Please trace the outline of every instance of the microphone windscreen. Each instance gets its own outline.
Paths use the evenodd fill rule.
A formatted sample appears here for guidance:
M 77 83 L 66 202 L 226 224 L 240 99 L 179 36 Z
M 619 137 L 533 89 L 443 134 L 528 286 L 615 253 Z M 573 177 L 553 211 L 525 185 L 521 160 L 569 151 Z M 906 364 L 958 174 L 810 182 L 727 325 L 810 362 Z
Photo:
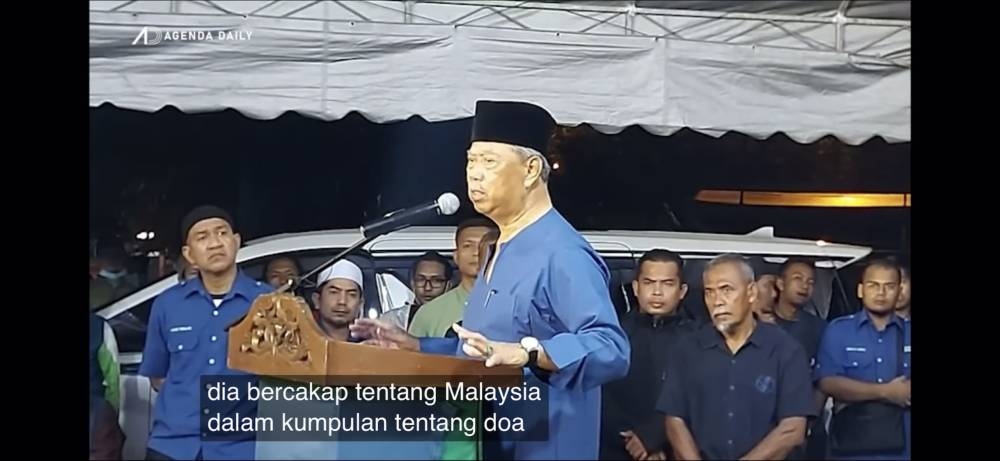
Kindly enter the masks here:
M 449 192 L 441 195 L 437 200 L 440 211 L 443 215 L 452 215 L 460 208 L 460 202 L 458 198 L 455 194 Z

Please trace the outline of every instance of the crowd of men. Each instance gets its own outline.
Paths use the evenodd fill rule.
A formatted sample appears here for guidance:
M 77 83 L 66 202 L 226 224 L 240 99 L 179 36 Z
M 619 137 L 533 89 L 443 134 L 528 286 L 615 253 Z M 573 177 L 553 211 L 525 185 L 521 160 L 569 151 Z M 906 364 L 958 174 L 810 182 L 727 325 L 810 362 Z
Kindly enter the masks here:
M 897 454 L 874 447 L 872 452 L 851 453 L 855 458 L 909 458 L 909 340 L 910 272 L 889 259 L 873 261 L 865 269 L 857 291 L 865 310 L 827 322 L 805 309 L 813 294 L 815 267 L 807 260 L 789 259 L 775 273 L 757 272 L 744 258 L 728 254 L 710 262 L 703 273 L 703 293 L 689 293 L 682 258 L 669 250 L 648 251 L 638 261 L 632 288 L 638 307 L 621 315 L 620 322 L 631 343 L 631 365 L 626 377 L 602 386 L 601 459 L 824 459 L 835 455 L 827 425 L 826 399 L 832 398 L 835 410 L 857 402 L 889 402 L 903 410 L 904 443 Z M 231 303 L 246 304 L 271 289 L 283 286 L 303 272 L 297 260 L 283 256 L 267 262 L 260 282 L 237 272 L 234 295 L 217 296 L 208 277 L 189 284 L 199 274 L 191 265 L 181 266 L 178 278 L 183 282 L 157 299 L 156 304 L 171 308 L 154 308 L 141 372 L 164 394 L 156 408 L 150 440 L 150 459 L 193 459 L 198 451 L 227 449 L 202 446 L 198 440 L 198 418 L 186 409 L 199 398 L 195 386 L 201 373 L 220 371 L 226 358 L 222 341 L 193 348 L 183 356 L 173 354 L 197 343 L 196 337 L 175 334 L 176 324 L 210 323 L 221 331 L 239 309 L 225 309 Z M 382 316 L 419 337 L 455 336 L 452 325 L 461 322 L 468 293 L 486 262 L 482 257 L 499 236 L 494 223 L 478 218 L 458 225 L 452 261 L 458 273 L 458 282 L 452 286 L 452 264 L 438 253 L 430 252 L 415 259 L 410 276 L 414 301 L 387 312 Z M 361 268 L 346 259 L 321 272 L 310 301 L 322 331 L 334 340 L 355 341 L 347 327 L 363 313 L 365 290 Z M 234 265 L 238 244 L 229 219 L 211 218 L 190 223 L 188 255 L 197 265 L 224 271 Z M 682 313 L 681 304 L 690 295 L 703 296 L 712 321 L 708 326 Z M 110 369 L 107 351 L 100 350 L 100 369 L 106 374 L 103 394 L 117 411 L 116 376 Z M 477 453 L 473 440 L 450 441 L 447 459 L 473 459 Z M 214 300 L 216 311 L 201 310 L 192 294 L 202 291 Z M 100 347 L 107 347 L 109 329 L 94 325 Z M 197 247 L 198 242 L 211 237 L 222 243 Z M 831 428 L 853 425 L 834 418 Z M 185 365 L 189 362 L 208 363 L 209 367 Z M 174 384 L 162 387 L 169 373 Z M 205 215 L 224 215 L 216 210 Z
M 701 274 L 702 293 L 689 293 L 683 258 L 667 250 L 653 250 L 640 257 L 632 286 L 639 308 L 617 314 L 609 295 L 610 271 L 600 256 L 553 206 L 547 186 L 551 167 L 543 154 L 556 122 L 542 107 L 522 102 L 478 101 L 466 167 L 469 199 L 486 220 L 459 225 L 453 259 L 461 280 L 451 287 L 451 263 L 434 252 L 417 259 L 409 277 L 416 299 L 376 320 L 362 315 L 366 290 L 362 269 L 345 259 L 320 272 L 312 302 L 321 330 L 332 339 L 420 352 L 484 359 L 484 366 L 515 366 L 523 370 L 524 381 L 547 388 L 548 439 L 527 442 L 499 432 L 493 442 L 450 435 L 426 456 L 416 450 L 388 452 L 393 443 L 350 444 L 356 451 L 332 455 L 328 446 L 297 442 L 277 447 L 257 444 L 253 437 L 214 441 L 203 438 L 200 400 L 203 375 L 241 374 L 227 368 L 227 328 L 245 315 L 255 299 L 303 272 L 294 260 L 270 261 L 261 280 L 253 280 L 235 264 L 241 238 L 229 213 L 212 205 L 195 208 L 181 220 L 185 267 L 178 283 L 153 301 L 140 372 L 158 391 L 145 459 L 397 459 L 633 459 L 908 459 L 910 455 L 910 365 L 909 274 L 892 260 L 872 260 L 866 265 L 856 291 L 864 309 L 826 322 L 804 308 L 813 295 L 816 273 L 811 261 L 790 259 L 774 275 L 757 271 L 743 255 L 722 255 L 710 261 Z M 103 329 L 99 318 L 92 327 L 91 434 L 101 433 L 99 412 L 112 376 L 101 375 Z M 683 315 L 679 307 L 686 296 L 701 296 L 708 316 Z M 479 408 L 459 405 L 456 412 L 473 416 Z M 234 409 L 249 415 L 256 410 L 249 401 Z M 832 401 L 832 415 L 826 415 L 827 402 Z
M 652 250 L 640 258 L 633 287 L 639 306 L 621 319 L 632 346 L 632 364 L 626 378 L 604 386 L 601 459 L 910 459 L 909 416 L 910 273 L 892 260 L 873 260 L 865 267 L 857 292 L 864 310 L 827 322 L 805 309 L 814 291 L 815 267 L 808 260 L 788 259 L 775 274 L 756 274 L 745 258 L 725 254 L 709 263 L 703 274 L 704 300 L 712 325 L 703 325 L 680 314 L 680 305 L 687 294 L 683 259 L 668 250 Z M 867 415 L 882 415 L 869 404 L 888 403 L 896 408 L 872 427 L 865 425 Z M 826 403 L 832 397 L 834 412 L 828 434 Z M 864 430 L 873 443 L 857 444 L 855 432 Z

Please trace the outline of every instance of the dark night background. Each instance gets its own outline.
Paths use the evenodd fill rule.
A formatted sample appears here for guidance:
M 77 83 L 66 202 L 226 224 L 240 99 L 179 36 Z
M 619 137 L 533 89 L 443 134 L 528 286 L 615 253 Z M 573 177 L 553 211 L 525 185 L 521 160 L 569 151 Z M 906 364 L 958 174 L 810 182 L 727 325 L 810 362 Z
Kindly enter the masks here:
M 437 197 L 448 190 L 465 199 L 464 160 L 472 120 L 429 123 L 419 118 L 388 124 L 375 124 L 354 113 L 339 121 L 325 122 L 288 113 L 275 120 L 251 120 L 234 111 L 186 115 L 170 107 L 153 114 L 124 110 L 107 104 L 91 109 L 90 146 L 90 218 L 92 239 L 133 238 L 138 231 L 153 229 L 158 236 L 150 248 L 175 247 L 177 240 L 177 222 L 186 210 L 201 203 L 215 203 L 233 210 L 245 240 L 275 233 L 337 228 L 356 228 L 365 220 Z M 910 143 L 889 144 L 877 137 L 859 146 L 847 146 L 831 136 L 806 146 L 779 134 L 762 141 L 734 132 L 717 139 L 685 129 L 668 137 L 654 136 L 635 126 L 610 137 L 584 126 L 561 130 L 550 158 L 561 166 L 554 174 L 550 186 L 556 207 L 580 230 L 635 229 L 746 233 L 765 225 L 774 225 L 776 235 L 874 246 L 878 250 L 909 253 L 910 209 L 847 209 L 752 207 L 695 203 L 693 197 L 699 189 L 832 192 L 910 192 Z M 469 215 L 471 207 L 466 201 L 460 213 L 428 224 L 452 224 Z

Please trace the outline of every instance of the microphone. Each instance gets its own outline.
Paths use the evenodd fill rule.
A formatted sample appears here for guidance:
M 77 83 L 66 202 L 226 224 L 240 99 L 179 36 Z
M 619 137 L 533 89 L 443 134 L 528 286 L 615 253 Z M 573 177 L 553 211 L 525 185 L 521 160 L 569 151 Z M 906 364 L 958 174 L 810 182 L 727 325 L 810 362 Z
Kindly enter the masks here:
M 304 287 L 302 283 L 311 277 L 360 248 L 380 235 L 407 227 L 415 223 L 422 216 L 431 212 L 435 212 L 440 215 L 453 215 L 461 205 L 458 198 L 454 193 L 444 193 L 438 199 L 431 202 L 406 209 L 398 210 L 378 220 L 366 224 L 361 227 L 362 238 L 347 248 L 307 273 L 301 276 L 288 286 L 284 291 L 294 291 Z
M 372 221 L 361 226 L 361 231 L 365 238 L 371 238 L 398 230 L 412 225 L 425 215 L 434 212 L 440 215 L 452 215 L 460 208 L 459 198 L 451 192 L 443 194 L 435 200 L 427 203 L 395 211 L 378 220 Z

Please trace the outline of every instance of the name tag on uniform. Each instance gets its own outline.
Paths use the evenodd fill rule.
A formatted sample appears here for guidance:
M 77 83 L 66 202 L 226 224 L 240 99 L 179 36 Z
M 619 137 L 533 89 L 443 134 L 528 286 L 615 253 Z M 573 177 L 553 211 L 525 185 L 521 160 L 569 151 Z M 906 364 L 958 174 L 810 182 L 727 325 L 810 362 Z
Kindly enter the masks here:
M 903 349 L 904 353 L 910 353 L 910 345 L 905 345 Z
M 193 330 L 192 326 L 181 326 L 177 327 L 174 327 L 170 328 L 169 332 L 173 333 L 178 332 L 182 332 L 191 331 Z
M 864 347 L 847 347 L 845 348 L 847 352 L 865 352 L 868 350 Z

